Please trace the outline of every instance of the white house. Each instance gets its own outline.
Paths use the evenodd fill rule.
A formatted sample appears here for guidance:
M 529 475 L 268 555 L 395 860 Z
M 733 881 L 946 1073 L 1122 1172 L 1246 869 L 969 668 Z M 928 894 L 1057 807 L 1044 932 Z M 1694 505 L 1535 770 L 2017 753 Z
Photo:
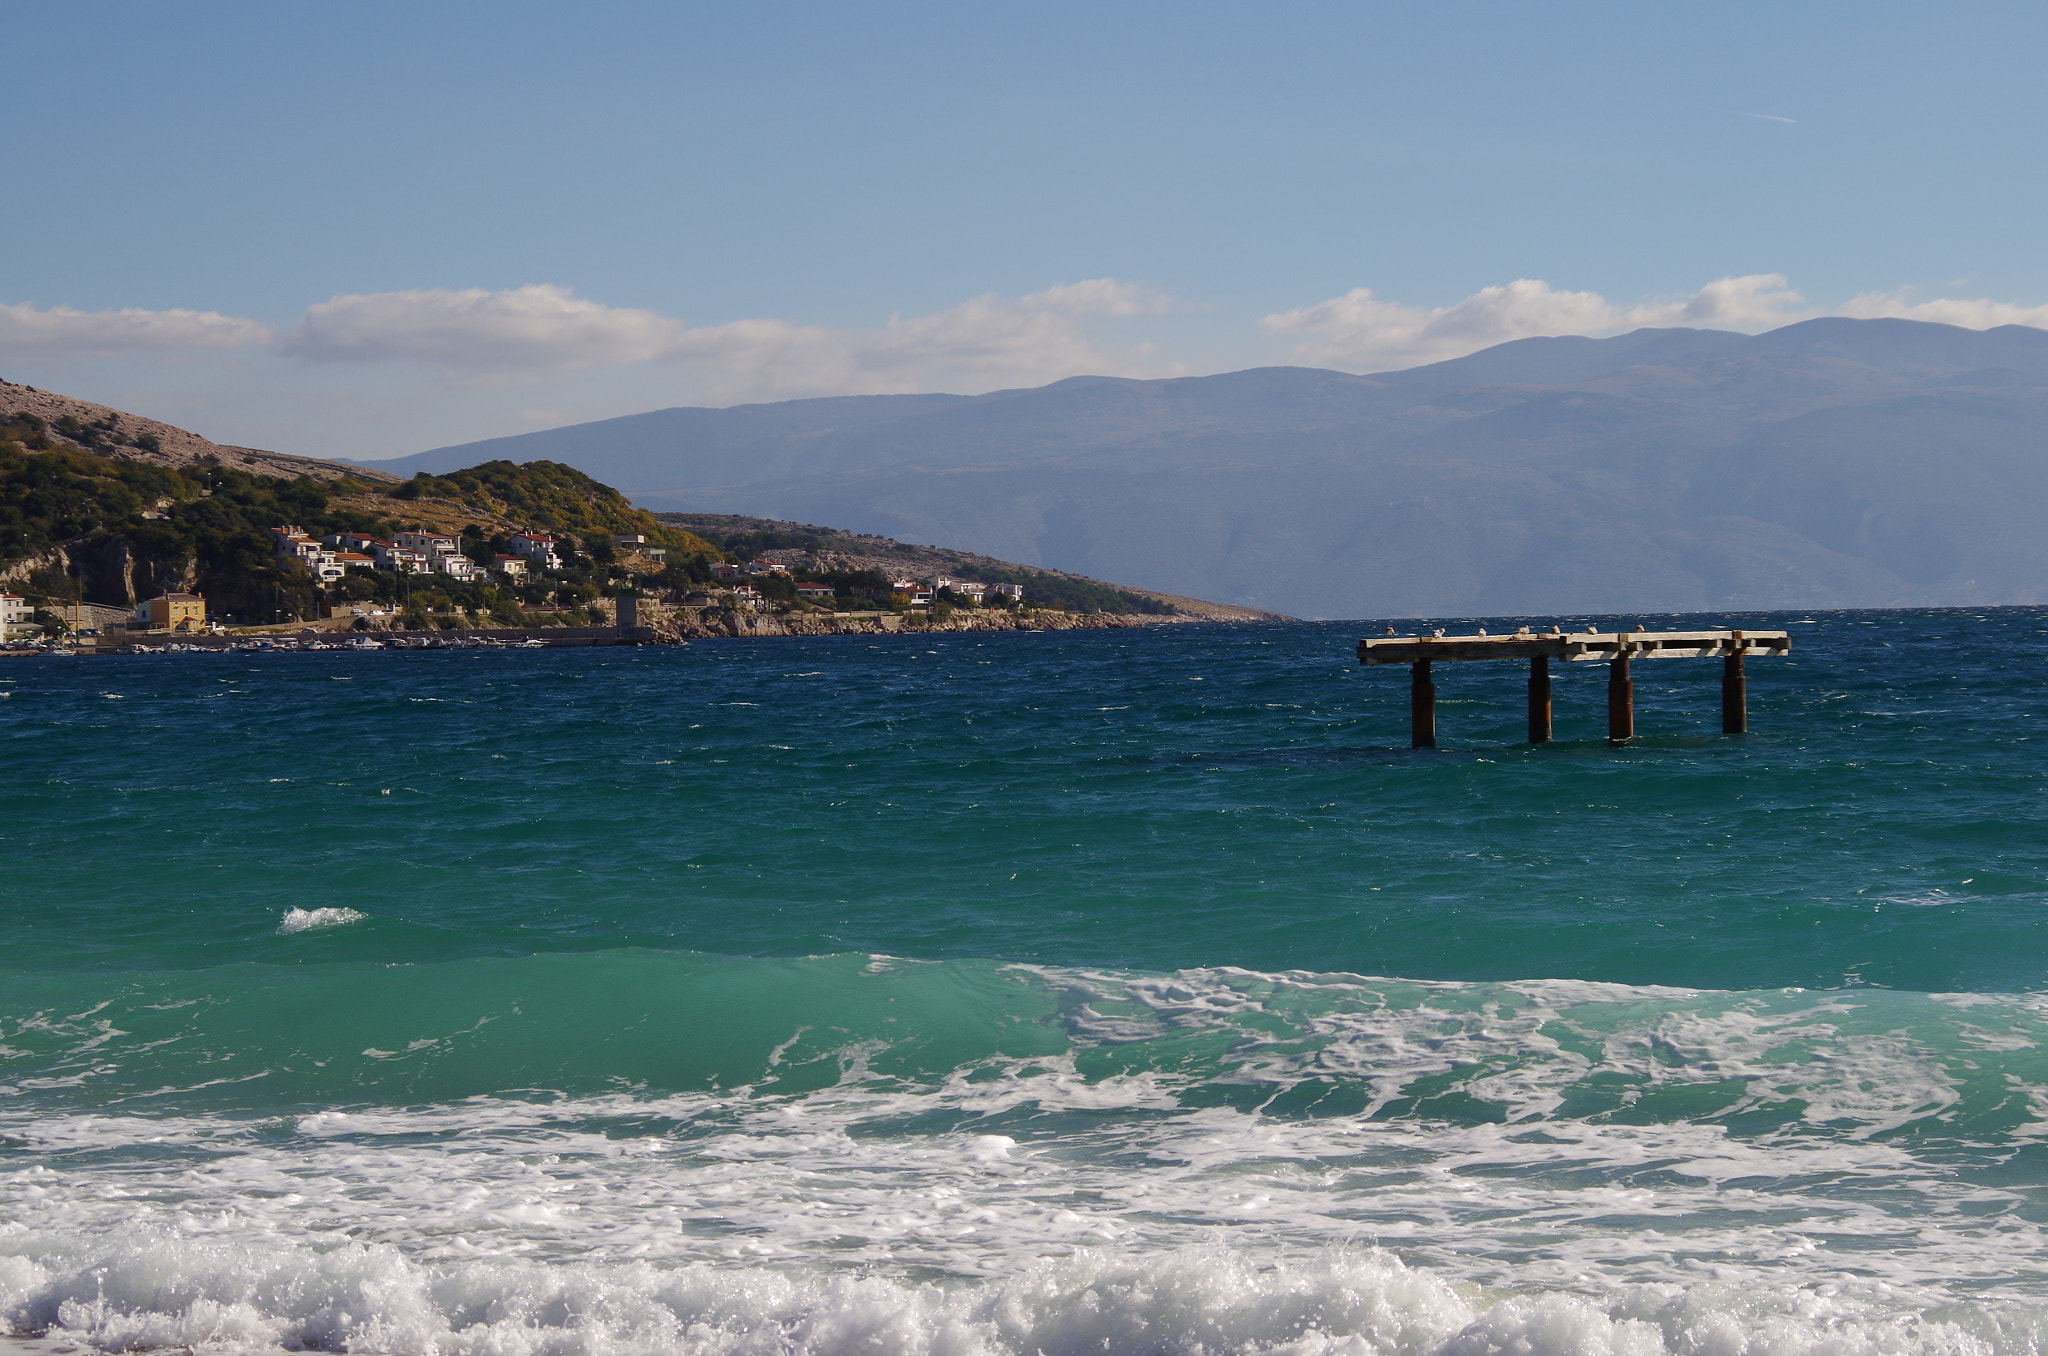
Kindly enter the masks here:
M 523 578 L 527 571 L 527 563 L 522 557 L 515 555 L 496 554 L 494 558 L 494 569 L 514 579 Z
M 835 590 L 829 585 L 813 581 L 798 583 L 795 588 L 800 598 L 811 601 L 832 601 L 836 596 Z
M 532 562 L 535 567 L 550 570 L 561 569 L 561 561 L 556 552 L 554 539 L 546 534 L 528 532 L 515 535 L 509 539 L 510 550 Z
M 472 582 L 481 577 L 485 572 L 480 566 L 465 556 L 458 554 L 445 554 L 438 557 L 435 563 L 438 572 L 461 582 Z
M 351 568 L 371 569 L 376 567 L 376 561 L 373 556 L 355 551 L 344 550 L 333 552 L 334 563 L 341 568 L 344 574 Z
M 281 556 L 290 556 L 311 563 L 323 553 L 323 546 L 297 527 L 271 527 L 275 552 Z
M 1003 595 L 1020 602 L 1024 595 L 1024 589 L 1022 585 L 1006 583 L 988 585 L 988 592 Z
M 396 534 L 395 542 L 401 548 L 422 553 L 430 558 L 443 555 L 457 554 L 459 549 L 456 538 L 444 534 L 413 530 Z
M 962 597 L 969 598 L 977 603 L 981 602 L 987 590 L 987 586 L 981 582 L 954 579 L 942 577 L 934 581 L 934 590 L 944 589 Z
M 34 609 L 26 598 L 8 592 L 0 591 L 0 639 L 11 638 L 16 628 L 30 626 Z
M 621 549 L 635 549 L 645 546 L 647 539 L 643 534 L 616 534 L 611 539 L 614 547 Z
M 738 605 L 752 607 L 758 607 L 763 600 L 762 596 L 756 588 L 749 584 L 741 584 L 731 590 Z
M 748 563 L 745 568 L 747 573 L 753 575 L 786 575 L 790 573 L 789 567 L 780 563 L 761 559 Z
M 716 579 L 723 581 L 737 578 L 742 572 L 739 566 L 725 562 L 718 562 L 710 565 L 710 571 Z
M 378 541 L 373 546 L 377 568 L 404 573 L 426 573 L 432 570 L 432 560 L 423 553 L 398 546 L 393 542 Z
M 290 556 L 303 562 L 312 574 L 323 583 L 331 583 L 345 575 L 345 567 L 337 562 L 337 553 L 317 542 L 297 527 L 273 527 L 269 529 L 273 536 L 275 549 L 280 556 Z

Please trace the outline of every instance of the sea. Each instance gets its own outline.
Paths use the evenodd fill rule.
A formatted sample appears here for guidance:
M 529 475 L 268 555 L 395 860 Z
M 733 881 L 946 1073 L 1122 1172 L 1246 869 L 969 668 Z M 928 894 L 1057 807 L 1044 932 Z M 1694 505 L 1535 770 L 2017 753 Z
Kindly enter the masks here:
M 676 648 L 164 655 L 0 661 L 0 1332 L 84 1351 L 317 1351 L 449 1356 L 1226 1356 L 2033 1356 L 2048 1326 L 2048 608 L 1429 620 L 1427 627 L 1785 628 L 1790 655 L 1749 661 L 1750 735 L 1721 735 L 1717 661 L 1639 662 L 1636 742 L 1606 744 L 1604 664 L 1555 665 L 1556 742 L 1527 746 L 1520 665 L 1440 665 L 1438 750 L 1408 748 L 1407 670 L 1358 666 L 1353 649 L 1382 622 L 1165 625 L 1146 629 L 707 641 Z

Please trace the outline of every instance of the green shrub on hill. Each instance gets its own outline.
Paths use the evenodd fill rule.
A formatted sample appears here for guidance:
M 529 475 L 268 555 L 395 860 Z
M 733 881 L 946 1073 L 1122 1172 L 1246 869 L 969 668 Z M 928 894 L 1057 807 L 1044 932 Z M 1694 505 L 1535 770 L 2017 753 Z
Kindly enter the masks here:
M 660 582 L 683 587 L 710 576 L 706 563 L 717 549 L 687 531 L 658 523 L 612 490 L 565 466 L 495 462 L 440 478 L 422 476 L 386 492 L 358 481 L 283 480 L 208 461 L 176 469 L 81 449 L 50 435 L 114 447 L 110 432 L 93 424 L 55 429 L 32 414 L 0 415 L 0 563 L 64 549 L 64 558 L 16 586 L 38 601 L 60 596 L 117 605 L 137 596 L 188 588 L 206 595 L 215 612 L 255 622 L 311 618 L 334 596 L 394 604 L 407 612 L 459 610 L 511 620 L 532 606 L 586 606 L 628 571 L 613 558 L 612 535 L 638 533 L 670 551 Z M 390 538 L 410 522 L 405 503 L 424 497 L 459 500 L 492 515 L 564 537 L 565 576 L 510 585 L 414 579 L 385 572 L 352 575 L 325 591 L 299 562 L 278 556 L 270 527 L 291 524 L 318 538 L 345 531 Z M 472 525 L 461 536 L 466 553 L 487 563 L 507 542 Z
M 123 603 L 131 586 L 144 596 L 181 587 L 195 588 L 222 610 L 259 609 L 307 615 L 316 589 L 301 565 L 277 558 L 270 526 L 291 523 L 316 534 L 355 530 L 387 536 L 394 528 L 389 521 L 331 503 L 327 485 L 310 479 L 283 481 L 208 463 L 178 470 L 57 446 L 34 415 L 0 416 L 0 562 L 67 548 L 89 601 Z
M 691 532 L 658 522 L 651 513 L 633 507 L 621 493 L 568 466 L 544 460 L 519 464 L 502 459 L 437 476 L 421 473 L 387 492 L 395 500 L 448 499 L 555 534 L 572 535 L 608 550 L 612 535 L 637 534 L 668 550 L 716 555 L 717 549 Z

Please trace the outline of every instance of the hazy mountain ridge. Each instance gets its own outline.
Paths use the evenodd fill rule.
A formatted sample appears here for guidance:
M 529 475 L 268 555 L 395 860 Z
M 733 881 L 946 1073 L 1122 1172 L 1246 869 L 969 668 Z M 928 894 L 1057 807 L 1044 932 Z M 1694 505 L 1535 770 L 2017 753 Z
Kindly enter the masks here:
M 1699 330 L 1645 330 L 1611 339 L 1524 339 L 1442 364 L 1368 377 L 1289 367 L 1151 382 L 1089 377 L 975 397 L 863 397 L 710 410 L 670 410 L 479 443 L 376 465 L 401 472 L 501 456 L 566 460 L 654 507 L 828 521 L 1179 594 L 1322 616 L 1998 603 L 2048 601 L 2048 332 L 2014 325 L 1981 332 L 1919 322 L 1828 319 L 1754 336 Z

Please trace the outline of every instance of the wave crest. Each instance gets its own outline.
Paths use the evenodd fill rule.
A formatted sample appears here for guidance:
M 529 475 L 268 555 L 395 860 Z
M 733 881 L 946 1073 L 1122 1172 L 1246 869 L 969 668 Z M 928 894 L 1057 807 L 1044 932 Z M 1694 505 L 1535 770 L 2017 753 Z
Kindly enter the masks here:
M 297 906 L 286 911 L 277 929 L 278 934 L 291 934 L 313 929 L 339 926 L 357 922 L 368 916 L 363 913 L 348 907 L 322 907 L 309 910 Z
M 1261 1267 L 1227 1250 L 1190 1250 L 1146 1257 L 1087 1254 L 996 1280 L 945 1284 L 748 1269 L 540 1263 L 503 1259 L 418 1262 L 385 1245 L 260 1249 L 165 1238 L 33 1263 L 18 1255 L 0 1259 L 0 1312 L 15 1333 L 51 1334 L 107 1352 L 168 1347 L 284 1347 L 383 1352 L 398 1356 L 513 1356 L 618 1351 L 657 1356 L 1093 1356 L 1708 1356 L 1818 1356 L 1848 1352 L 1893 1356 L 2031 1356 L 2044 1326 L 2039 1307 L 1998 1302 L 1952 1305 L 1937 1317 L 1917 1307 L 1926 1298 L 1882 1288 L 1633 1287 L 1602 1299 L 1569 1293 L 1491 1294 L 1456 1286 L 1380 1250 L 1329 1253 Z

